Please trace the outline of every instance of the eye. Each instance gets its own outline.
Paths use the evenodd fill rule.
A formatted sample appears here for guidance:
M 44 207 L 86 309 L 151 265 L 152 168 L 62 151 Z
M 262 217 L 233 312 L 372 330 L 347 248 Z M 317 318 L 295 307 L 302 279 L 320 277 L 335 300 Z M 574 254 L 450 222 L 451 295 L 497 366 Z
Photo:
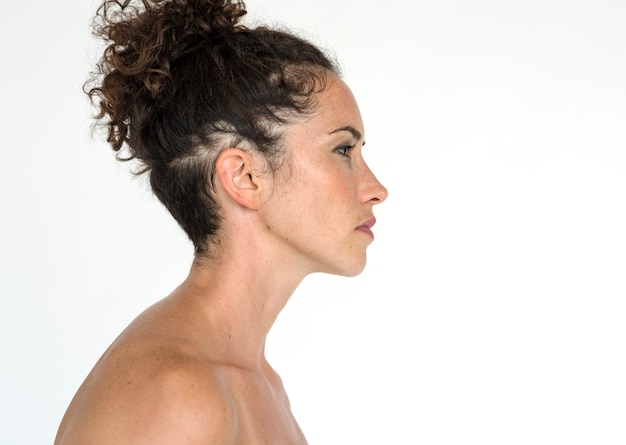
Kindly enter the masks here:
M 353 149 L 354 149 L 354 145 L 343 145 L 336 148 L 335 151 L 340 154 L 340 155 L 345 157 L 350 158 L 350 154 Z

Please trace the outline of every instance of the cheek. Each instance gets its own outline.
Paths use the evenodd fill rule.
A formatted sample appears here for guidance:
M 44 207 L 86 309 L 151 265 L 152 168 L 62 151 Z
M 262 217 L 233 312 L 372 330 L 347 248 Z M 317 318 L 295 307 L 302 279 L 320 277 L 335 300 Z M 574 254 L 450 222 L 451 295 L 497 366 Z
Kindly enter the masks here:
M 308 202 L 304 205 L 305 209 L 304 211 L 310 214 L 311 221 L 314 221 L 318 228 L 328 234 L 336 229 L 343 233 L 346 226 L 353 224 L 353 219 L 352 215 L 354 206 L 353 189 L 350 184 L 343 175 L 327 175 L 308 187 L 306 196 Z
M 290 165 L 288 176 L 281 184 L 278 192 L 284 195 L 286 205 L 290 208 L 297 209 L 298 213 L 304 217 L 314 220 L 317 224 L 343 217 L 357 198 L 357 192 L 353 175 L 348 165 L 309 158 L 300 162 L 295 162 Z
M 329 203 L 341 201 L 348 199 L 353 193 L 352 183 L 347 173 L 336 168 L 330 168 L 317 170 L 306 177 L 301 185 L 306 189 L 308 194 L 314 199 Z

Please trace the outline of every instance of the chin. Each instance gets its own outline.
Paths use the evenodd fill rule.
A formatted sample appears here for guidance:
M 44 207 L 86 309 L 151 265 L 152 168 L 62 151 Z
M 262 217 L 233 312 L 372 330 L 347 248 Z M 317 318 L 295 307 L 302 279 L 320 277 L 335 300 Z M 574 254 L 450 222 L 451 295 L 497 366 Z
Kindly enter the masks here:
M 339 267 L 332 271 L 329 271 L 329 273 L 336 275 L 348 277 L 353 277 L 357 276 L 362 273 L 365 268 L 366 264 L 365 257 L 360 261 L 349 264 L 341 265 L 344 267 Z
M 324 258 L 318 258 L 318 261 L 313 266 L 309 273 L 323 273 L 340 276 L 353 277 L 362 273 L 365 268 L 367 260 L 366 252 L 363 250 L 355 254 L 355 252 L 346 252 L 342 255 L 327 256 Z
M 365 269 L 363 268 L 360 269 L 355 271 L 353 271 L 340 275 L 347 277 L 355 277 L 361 274 L 361 272 Z

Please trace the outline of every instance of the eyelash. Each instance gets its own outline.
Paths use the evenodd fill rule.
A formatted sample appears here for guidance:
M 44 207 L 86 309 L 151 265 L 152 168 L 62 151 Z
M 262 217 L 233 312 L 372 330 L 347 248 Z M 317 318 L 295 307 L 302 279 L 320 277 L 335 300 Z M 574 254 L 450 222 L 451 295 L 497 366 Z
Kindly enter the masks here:
M 336 150 L 340 155 L 345 157 L 350 158 L 350 153 L 354 148 L 356 146 L 352 145 L 342 145 L 344 146 L 337 147 Z

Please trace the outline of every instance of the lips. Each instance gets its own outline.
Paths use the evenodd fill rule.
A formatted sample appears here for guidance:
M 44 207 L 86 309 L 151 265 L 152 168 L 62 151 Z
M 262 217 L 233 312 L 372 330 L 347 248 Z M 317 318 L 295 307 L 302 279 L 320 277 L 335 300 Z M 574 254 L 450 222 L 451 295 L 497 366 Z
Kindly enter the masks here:
M 373 233 L 371 229 L 375 224 L 377 220 L 373 217 L 364 222 L 359 226 L 356 229 L 356 230 L 366 234 L 372 238 L 373 240 L 374 236 Z
M 367 220 L 360 226 L 358 227 L 365 227 L 369 229 L 370 229 L 375 225 L 376 221 L 377 220 L 373 217 Z

